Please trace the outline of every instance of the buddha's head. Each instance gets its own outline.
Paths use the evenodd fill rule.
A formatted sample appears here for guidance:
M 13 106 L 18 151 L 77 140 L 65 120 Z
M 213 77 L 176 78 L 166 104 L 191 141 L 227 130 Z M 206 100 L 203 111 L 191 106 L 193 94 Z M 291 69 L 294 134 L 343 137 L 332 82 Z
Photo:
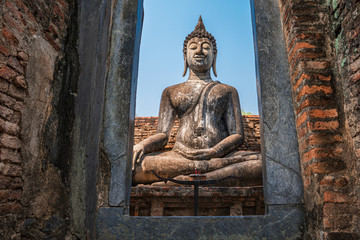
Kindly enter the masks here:
M 214 75 L 217 76 L 216 69 L 216 59 L 217 53 L 216 40 L 211 34 L 207 32 L 200 16 L 197 24 L 194 31 L 189 34 L 186 38 L 184 42 L 183 50 L 184 58 L 184 71 L 183 76 L 185 76 L 187 71 L 188 66 L 194 71 L 201 72 L 207 72 L 212 66 Z

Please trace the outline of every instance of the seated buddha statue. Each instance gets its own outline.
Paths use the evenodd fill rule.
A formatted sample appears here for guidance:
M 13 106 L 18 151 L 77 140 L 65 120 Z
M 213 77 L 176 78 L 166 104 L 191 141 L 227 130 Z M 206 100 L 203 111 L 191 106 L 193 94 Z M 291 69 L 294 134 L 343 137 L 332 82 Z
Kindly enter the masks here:
M 189 77 L 185 82 L 166 88 L 162 93 L 158 120 L 157 133 L 135 145 L 133 151 L 133 184 L 149 184 L 161 181 L 150 171 L 152 170 L 162 177 L 184 180 L 189 180 L 189 175 L 198 172 L 206 175 L 206 179 L 222 179 L 230 176 L 236 179 L 235 186 L 258 185 L 262 183 L 262 173 L 261 158 L 259 153 L 237 151 L 244 141 L 244 134 L 241 111 L 237 90 L 233 87 L 211 79 L 210 69 L 216 77 L 216 62 L 217 50 L 216 41 L 211 34 L 207 32 L 200 16 L 194 31 L 187 36 L 183 44 L 184 64 L 184 77 L 189 69 Z M 166 146 L 176 117 L 179 121 L 179 127 L 174 146 L 172 150 L 167 152 L 155 152 Z

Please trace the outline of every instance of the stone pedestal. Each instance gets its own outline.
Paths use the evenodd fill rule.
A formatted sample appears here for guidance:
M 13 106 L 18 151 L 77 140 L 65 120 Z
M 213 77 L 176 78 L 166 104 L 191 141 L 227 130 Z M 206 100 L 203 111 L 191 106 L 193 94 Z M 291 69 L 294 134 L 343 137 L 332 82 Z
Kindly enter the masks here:
M 265 214 L 264 200 L 263 195 L 263 186 L 256 186 L 254 187 L 199 187 L 199 216 L 230 216 L 253 215 L 261 215 Z M 143 186 L 139 187 L 132 187 L 131 193 L 130 216 L 193 216 L 194 195 L 194 191 L 192 187 L 164 187 Z

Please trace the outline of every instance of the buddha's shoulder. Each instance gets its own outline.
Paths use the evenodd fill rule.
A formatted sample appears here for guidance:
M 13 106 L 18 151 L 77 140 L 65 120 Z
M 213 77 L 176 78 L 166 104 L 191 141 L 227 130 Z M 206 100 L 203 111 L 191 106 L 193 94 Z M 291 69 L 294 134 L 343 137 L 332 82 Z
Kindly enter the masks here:
M 187 82 L 184 82 L 170 86 L 164 89 L 163 93 L 184 92 L 184 91 L 186 92 L 190 90 L 191 89 L 201 89 L 201 88 L 204 84 L 190 82 L 186 81 Z
M 185 83 L 187 82 L 184 82 L 182 83 L 176 84 L 168 87 L 164 89 L 164 91 L 168 91 L 177 90 L 177 89 L 182 88 L 186 86 L 186 85 Z
M 229 85 L 219 82 L 215 87 L 221 90 L 229 92 L 237 92 L 236 88 L 230 85 Z

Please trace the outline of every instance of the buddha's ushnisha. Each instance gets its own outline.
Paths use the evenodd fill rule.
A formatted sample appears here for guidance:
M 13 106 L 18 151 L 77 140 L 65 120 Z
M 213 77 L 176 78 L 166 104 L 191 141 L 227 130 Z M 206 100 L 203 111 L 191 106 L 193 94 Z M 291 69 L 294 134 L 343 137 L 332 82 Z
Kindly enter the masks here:
M 183 48 L 184 58 L 184 77 L 189 68 L 189 76 L 187 81 L 167 88 L 163 91 L 161 99 L 158 122 L 157 133 L 134 146 L 133 155 L 133 184 L 159 182 L 150 170 L 153 170 L 162 176 L 185 180 L 196 170 L 206 174 L 207 179 L 217 179 L 229 176 L 237 177 L 236 185 L 252 185 L 261 184 L 261 176 L 262 170 L 260 156 L 256 153 L 248 153 L 239 152 L 238 148 L 243 144 L 244 138 L 241 111 L 237 90 L 230 86 L 211 79 L 210 69 L 217 76 L 216 65 L 217 48 L 215 38 L 207 32 L 200 16 L 194 31 L 186 37 Z M 176 116 L 179 120 L 179 128 L 174 147 L 170 152 L 152 153 L 164 147 L 167 144 Z

